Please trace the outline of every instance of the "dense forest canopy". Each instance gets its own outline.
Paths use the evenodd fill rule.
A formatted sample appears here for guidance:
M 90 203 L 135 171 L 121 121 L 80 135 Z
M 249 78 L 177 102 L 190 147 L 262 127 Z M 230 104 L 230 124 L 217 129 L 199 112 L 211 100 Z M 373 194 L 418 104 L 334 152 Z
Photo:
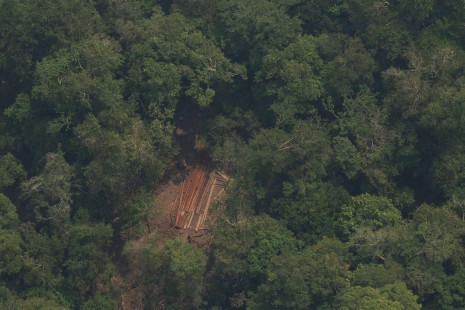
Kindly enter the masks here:
M 428 309 L 465 309 L 465 2 L 459 0 L 0 0 L 0 309 L 119 309 L 123 292 L 139 287 L 144 304 L 123 309 Z M 143 235 L 147 219 L 158 216 L 152 193 L 162 185 L 175 161 L 189 156 L 175 134 L 176 127 L 194 133 L 208 158 L 231 176 L 223 209 L 209 232 L 213 241 L 208 251 L 177 239 L 160 242 L 154 230 L 142 250 L 134 241 Z M 129 270 L 140 270 L 130 284 L 125 282 Z

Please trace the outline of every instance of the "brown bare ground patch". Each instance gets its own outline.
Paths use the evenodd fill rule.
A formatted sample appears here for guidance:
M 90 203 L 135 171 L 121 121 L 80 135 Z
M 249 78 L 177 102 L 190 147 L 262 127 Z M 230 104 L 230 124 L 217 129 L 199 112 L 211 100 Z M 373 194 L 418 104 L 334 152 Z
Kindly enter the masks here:
M 194 172 L 200 169 L 214 171 L 211 168 L 197 164 L 186 169 L 185 171 L 172 173 L 173 177 L 169 179 L 156 190 L 154 194 L 154 205 L 156 216 L 148 222 L 152 232 L 150 233 L 144 224 L 145 234 L 139 239 L 130 241 L 135 252 L 141 252 L 151 242 L 155 242 L 157 246 L 162 246 L 168 239 L 180 238 L 199 247 L 207 253 L 211 251 L 211 244 L 212 238 L 209 232 L 208 226 L 214 219 L 214 212 L 210 212 L 208 219 L 204 222 L 204 226 L 196 232 L 194 228 L 188 228 L 184 229 L 175 227 L 176 216 L 178 212 L 179 204 L 176 204 L 177 198 L 181 190 L 182 183 L 191 177 Z M 112 280 L 112 288 L 119 292 L 120 305 L 120 309 L 125 310 L 142 310 L 144 307 L 144 288 L 141 286 L 136 286 L 137 280 L 141 275 L 141 271 L 136 269 L 131 269 L 123 276 L 114 277 Z M 212 195 L 219 195 L 223 192 L 222 188 L 216 188 Z
M 196 232 L 194 227 L 189 228 L 187 227 L 176 228 L 176 217 L 178 213 L 179 203 L 179 198 L 182 188 L 182 184 L 200 170 L 209 171 L 213 174 L 218 174 L 212 169 L 201 164 L 197 164 L 190 167 L 183 172 L 179 172 L 167 181 L 154 193 L 155 206 L 157 217 L 149 224 L 154 228 L 154 232 L 158 245 L 163 244 L 166 240 L 176 238 L 181 238 L 187 242 L 193 243 L 207 251 L 211 242 L 211 237 L 209 233 L 208 225 L 210 219 L 206 220 L 200 229 Z M 216 187 L 213 195 L 217 202 L 223 191 L 221 187 Z M 144 243 L 142 236 L 141 242 Z M 220 174 L 224 175 L 221 171 Z

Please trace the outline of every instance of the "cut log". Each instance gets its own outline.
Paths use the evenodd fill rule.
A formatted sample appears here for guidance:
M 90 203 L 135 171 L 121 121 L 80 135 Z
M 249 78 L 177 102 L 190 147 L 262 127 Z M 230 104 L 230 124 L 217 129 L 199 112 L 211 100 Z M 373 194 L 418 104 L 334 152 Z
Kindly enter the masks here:
M 230 178 L 221 172 L 217 170 L 218 171 L 216 171 L 218 175 L 222 177 L 225 181 L 225 182 L 229 181 Z
M 197 202 L 197 198 L 202 188 L 202 183 L 204 175 L 203 170 L 201 174 L 200 172 L 199 178 L 196 181 L 196 183 L 194 189 L 194 193 L 193 193 L 191 201 L 189 203 L 188 207 L 188 211 L 194 213 L 193 211 L 196 203 Z
M 193 198 L 189 206 L 189 212 L 188 221 L 186 221 L 186 223 L 185 228 L 189 228 L 195 214 L 195 207 L 196 207 L 199 194 L 201 193 L 203 180 L 204 176 L 204 172 L 203 174 L 202 172 L 200 180 L 198 181 L 197 186 L 195 189 L 195 193 Z
M 179 225 L 179 228 L 181 228 L 185 229 L 186 219 L 186 215 L 185 215 L 181 217 Z
M 185 203 L 188 198 L 190 186 L 192 181 L 191 178 L 188 178 L 185 182 L 183 186 L 182 195 L 179 205 L 179 207 L 180 211 L 184 211 L 184 209 Z
M 208 214 L 208 211 L 213 202 L 221 196 L 225 190 L 224 188 L 229 177 L 219 171 L 210 171 L 207 169 L 197 167 L 191 171 L 190 175 L 181 183 L 181 190 L 175 200 L 174 203 L 178 211 L 176 215 L 175 226 L 182 229 L 193 228 L 197 231 L 203 228 Z
M 189 178 L 188 186 L 185 193 L 185 197 L 184 199 L 181 207 L 184 212 L 188 211 L 189 206 L 193 195 L 195 192 L 195 187 L 198 175 L 198 170 L 194 170 L 192 174 Z
M 199 228 L 203 215 L 204 214 L 199 214 L 197 220 L 197 222 L 195 226 L 195 232 L 197 232 Z
M 199 202 L 198 206 L 196 210 L 196 214 L 200 214 L 203 209 L 204 211 L 206 201 L 208 198 L 209 191 L 212 190 L 213 186 L 213 181 L 214 183 L 215 178 L 210 174 L 209 178 L 204 190 L 201 198 Z
M 178 200 L 180 195 L 179 191 L 175 199 L 170 211 L 170 221 L 171 221 L 170 225 L 172 228 L 173 224 L 173 209 L 177 210 L 176 211 L 175 221 L 174 225 L 176 226 L 176 221 L 179 210 L 178 206 L 177 205 Z M 182 190 L 182 185 L 181 188 Z
M 191 224 L 195 214 L 195 212 L 192 212 L 190 215 L 189 222 L 188 220 L 187 228 L 190 228 L 191 226 Z
M 216 200 L 222 195 L 225 190 L 223 187 L 220 192 L 216 195 L 215 200 Z
M 177 205 L 176 206 L 178 209 L 178 211 L 182 203 L 183 197 L 183 195 L 185 182 L 183 179 L 181 186 L 181 189 L 179 193 L 176 198 Z
M 213 187 L 210 191 L 206 204 L 205 214 L 208 211 L 209 205 L 210 204 L 213 192 Z M 216 179 L 213 184 L 214 186 L 216 182 Z
M 179 227 L 179 222 L 181 219 L 181 207 L 183 195 L 184 187 L 184 181 L 182 181 L 181 188 L 181 193 L 179 194 L 179 198 L 177 202 L 178 202 L 176 216 L 176 220 L 174 226 Z M 178 198 L 177 195 L 176 198 Z
M 198 231 L 198 228 L 200 224 L 201 221 L 203 225 L 204 221 L 205 223 L 205 219 L 208 213 L 209 205 L 210 204 L 213 192 L 213 188 L 216 182 L 216 178 L 213 182 L 213 185 L 211 189 L 210 190 L 209 194 L 205 207 L 205 209 L 201 217 L 201 220 L 199 220 L 196 226 L 196 231 Z
M 199 169 L 198 173 L 193 181 L 192 192 L 190 196 L 191 197 L 187 204 L 185 209 L 186 213 L 186 218 L 183 226 L 185 229 L 190 227 L 192 221 L 195 214 L 195 210 L 198 204 L 198 202 L 202 195 L 204 190 L 207 172 L 203 169 Z

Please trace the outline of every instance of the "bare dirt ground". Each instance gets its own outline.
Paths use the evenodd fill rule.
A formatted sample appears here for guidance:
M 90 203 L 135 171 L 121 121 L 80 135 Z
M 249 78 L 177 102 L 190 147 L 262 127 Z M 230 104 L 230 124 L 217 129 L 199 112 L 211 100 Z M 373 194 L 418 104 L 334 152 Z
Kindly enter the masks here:
M 158 246 L 162 246 L 165 241 L 176 238 L 179 238 L 195 245 L 202 249 L 207 253 L 211 250 L 211 237 L 207 230 L 201 230 L 197 232 L 193 229 L 178 229 L 174 227 L 175 216 L 177 211 L 174 206 L 176 198 L 180 189 L 182 180 L 188 176 L 189 172 L 199 165 L 192 166 L 181 172 L 174 166 L 167 179 L 154 193 L 154 209 L 155 217 L 149 223 L 151 231 L 150 233 L 144 224 L 145 234 L 137 240 L 131 241 L 134 247 L 140 250 L 144 248 L 148 242 L 155 241 Z M 131 270 L 123 277 L 116 277 L 112 279 L 113 287 L 118 287 L 122 291 L 119 309 L 124 310 L 140 310 L 144 309 L 144 295 L 142 286 L 134 287 L 134 284 L 141 275 L 140 270 Z

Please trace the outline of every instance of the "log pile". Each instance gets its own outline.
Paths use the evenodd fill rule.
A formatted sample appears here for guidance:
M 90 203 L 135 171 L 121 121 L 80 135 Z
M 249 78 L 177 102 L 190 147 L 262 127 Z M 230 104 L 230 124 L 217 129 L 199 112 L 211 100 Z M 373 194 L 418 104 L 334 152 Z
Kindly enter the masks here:
M 175 225 L 176 228 L 185 229 L 189 228 L 197 230 L 205 228 L 205 223 L 209 208 L 216 201 L 217 201 L 224 192 L 225 185 L 229 178 L 219 171 L 211 171 L 206 168 L 201 167 L 193 169 L 187 178 L 182 183 L 175 201 L 175 210 L 177 210 Z

